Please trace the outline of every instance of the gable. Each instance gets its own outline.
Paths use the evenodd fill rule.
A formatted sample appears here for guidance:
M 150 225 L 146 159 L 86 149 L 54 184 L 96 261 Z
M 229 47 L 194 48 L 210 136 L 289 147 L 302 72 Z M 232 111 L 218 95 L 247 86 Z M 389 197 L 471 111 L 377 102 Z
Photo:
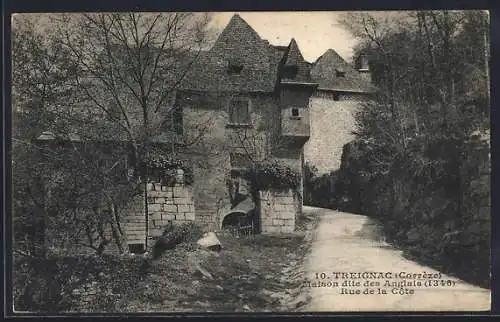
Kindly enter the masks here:
M 311 76 L 312 80 L 319 83 L 319 89 L 328 90 L 363 92 L 370 93 L 375 91 L 375 87 L 371 83 L 369 79 L 356 70 L 332 49 L 330 49 L 318 59 L 314 64 L 311 71 Z
M 204 53 L 188 73 L 182 85 L 183 88 L 198 91 L 247 92 L 274 92 L 277 76 L 277 68 L 274 49 L 265 41 L 238 15 L 234 15 L 211 49 Z M 233 72 L 229 70 L 230 64 L 241 66 L 239 72 Z
M 293 37 L 288 47 L 283 68 L 281 72 L 282 78 L 283 81 L 300 82 L 305 82 L 307 83 L 311 81 L 310 74 L 310 65 L 305 61 L 295 40 Z

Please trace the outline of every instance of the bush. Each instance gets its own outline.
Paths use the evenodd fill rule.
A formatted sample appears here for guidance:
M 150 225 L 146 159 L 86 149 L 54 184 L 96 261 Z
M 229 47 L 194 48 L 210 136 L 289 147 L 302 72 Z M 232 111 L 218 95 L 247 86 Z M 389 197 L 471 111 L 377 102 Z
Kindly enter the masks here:
M 142 162 L 139 166 L 140 173 L 143 169 L 147 169 L 148 177 L 153 178 L 155 180 L 160 179 L 168 184 L 172 184 L 176 183 L 176 173 L 177 169 L 182 169 L 184 172 L 184 183 L 188 185 L 192 184 L 194 180 L 193 170 L 187 161 L 175 158 L 169 152 L 157 147 L 152 147 Z
M 99 303 L 94 303 L 96 310 L 112 310 L 114 305 L 115 297 L 108 294 L 118 294 L 122 296 L 133 292 L 134 285 L 144 276 L 142 265 L 144 260 L 140 258 L 120 257 L 105 255 L 103 256 L 89 256 L 67 257 L 33 258 L 25 257 L 15 259 L 13 268 L 15 273 L 13 282 L 14 296 L 14 306 L 16 310 L 42 312 L 56 312 L 78 310 L 81 303 L 80 295 L 74 294 L 72 291 L 92 282 L 96 281 L 99 285 L 98 294 Z
M 155 259 L 159 258 L 166 250 L 169 250 L 174 248 L 178 245 L 183 243 L 190 244 L 200 238 L 202 234 L 202 230 L 200 226 L 192 222 L 191 222 L 178 225 L 172 224 L 166 227 L 162 235 L 158 238 L 153 246 L 152 251 L 152 258 Z
M 381 220 L 387 235 L 391 241 L 409 251 L 412 256 L 443 271 L 484 287 L 489 287 L 491 222 L 489 193 L 490 193 L 488 148 L 477 142 L 466 142 L 460 145 L 455 140 L 439 137 L 431 137 L 419 143 L 424 147 L 418 148 L 410 145 L 404 153 L 393 160 L 385 175 L 377 174 L 377 168 L 373 167 L 373 156 L 369 149 L 359 150 L 353 155 L 343 157 L 348 163 L 342 166 L 344 192 L 348 194 L 349 203 L 346 208 L 352 211 L 357 210 L 361 213 Z M 368 168 L 372 170 L 372 174 L 366 174 Z M 433 158 L 425 158 L 429 154 Z
M 263 190 L 271 188 L 280 189 L 297 189 L 301 182 L 300 174 L 296 171 L 278 161 L 275 160 L 271 162 L 267 162 L 255 165 L 254 167 L 242 173 L 243 178 L 249 181 L 254 190 Z

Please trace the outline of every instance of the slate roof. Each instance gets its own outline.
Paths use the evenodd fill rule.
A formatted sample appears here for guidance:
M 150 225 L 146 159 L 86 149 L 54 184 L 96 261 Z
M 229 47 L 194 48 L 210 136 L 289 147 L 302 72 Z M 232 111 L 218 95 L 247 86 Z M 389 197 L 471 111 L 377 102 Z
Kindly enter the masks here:
M 368 77 L 365 77 L 344 60 L 339 54 L 332 49 L 328 49 L 325 53 L 316 60 L 311 70 L 311 79 L 319 83 L 319 89 L 344 91 L 363 92 L 370 93 L 375 92 L 376 88 L 371 83 Z M 345 73 L 344 77 L 337 77 L 337 71 Z
M 273 92 L 277 81 L 279 63 L 278 50 L 260 37 L 239 15 L 234 15 L 211 49 L 201 54 L 186 76 L 181 85 L 181 89 L 199 91 L 244 92 Z M 228 63 L 242 64 L 243 68 L 240 73 L 228 73 Z
M 305 61 L 301 53 L 297 43 L 293 37 L 290 43 L 285 54 L 284 61 L 284 70 L 282 74 L 282 82 L 302 82 L 306 83 L 311 82 L 310 71 L 310 64 Z M 290 68 L 291 67 L 296 67 L 296 74 L 290 75 L 286 72 L 286 68 Z
M 237 14 L 235 14 L 210 50 L 201 52 L 184 78 L 179 89 L 206 92 L 273 92 L 277 84 L 293 82 L 300 83 L 319 83 L 319 89 L 358 92 L 375 92 L 375 88 L 367 77 L 356 70 L 334 51 L 330 49 L 313 63 L 309 63 L 304 60 L 297 43 L 293 38 L 288 46 L 275 46 L 260 38 L 256 31 Z M 240 73 L 228 73 L 228 65 L 232 61 L 244 67 Z M 288 73 L 293 65 L 298 69 L 295 75 Z M 337 77 L 337 71 L 344 72 L 345 77 Z

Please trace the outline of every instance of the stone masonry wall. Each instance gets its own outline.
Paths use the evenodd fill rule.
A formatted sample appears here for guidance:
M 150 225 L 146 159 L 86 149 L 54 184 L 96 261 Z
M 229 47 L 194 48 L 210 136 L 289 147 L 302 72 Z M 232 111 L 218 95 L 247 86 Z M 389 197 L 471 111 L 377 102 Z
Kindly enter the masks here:
M 141 193 L 141 195 L 135 196 L 129 203 L 123 213 L 121 221 L 121 225 L 125 239 L 127 244 L 144 244 L 146 237 L 146 230 L 144 214 L 144 197 Z
M 354 139 L 354 135 L 352 133 L 355 129 L 355 115 L 364 100 L 363 96 L 354 94 L 340 94 L 337 102 L 333 98 L 333 93 L 323 92 L 318 92 L 311 98 L 310 105 L 310 138 L 304 147 L 304 155 L 305 161 L 317 167 L 320 175 L 340 169 L 342 150 L 344 145 Z
M 147 183 L 148 219 L 149 236 L 154 237 L 159 236 L 163 233 L 163 229 L 170 223 L 178 224 L 193 221 L 195 220 L 195 210 L 192 187 L 181 184 L 176 184 L 172 186 L 163 185 L 159 183 Z
M 189 136 L 200 136 L 198 144 L 190 146 L 190 151 L 185 153 L 183 157 L 193 163 L 194 173 L 193 192 L 196 211 L 196 221 L 204 224 L 204 230 L 218 230 L 223 215 L 230 209 L 230 197 L 226 181 L 231 171 L 230 156 L 231 152 L 241 152 L 246 153 L 254 149 L 243 149 L 241 146 L 247 143 L 251 146 L 256 145 L 260 153 L 265 154 L 263 145 L 269 140 L 268 134 L 273 122 L 276 118 L 269 114 L 278 110 L 278 101 L 271 95 L 257 95 L 248 93 L 240 96 L 251 99 L 250 107 L 252 126 L 248 127 L 236 127 L 228 125 L 229 119 L 227 97 L 212 97 L 202 101 L 194 95 L 186 95 L 177 102 L 183 106 L 185 132 Z M 289 157 L 285 155 L 284 159 L 291 158 L 300 167 L 300 150 Z M 202 134 L 196 129 L 203 128 Z M 242 137 L 246 139 L 245 143 L 241 142 Z M 194 141 L 190 137 L 187 141 Z
M 272 189 L 259 192 L 260 206 L 261 234 L 291 233 L 295 230 L 296 218 L 300 210 L 299 200 L 297 198 L 295 193 L 290 189 L 285 191 L 281 191 Z
M 147 231 L 150 239 L 163 233 L 163 229 L 171 222 L 174 224 L 184 223 L 195 220 L 195 208 L 192 187 L 184 184 L 177 184 L 174 186 L 168 186 L 157 183 L 147 183 L 147 190 L 148 212 L 148 230 L 146 231 L 146 219 L 144 215 L 144 195 L 142 194 L 136 196 L 123 207 L 121 213 L 120 225 L 123 232 L 125 241 L 124 250 L 128 252 L 127 245 L 134 244 L 145 244 Z M 46 235 L 47 237 L 46 242 L 49 250 L 60 255 L 89 254 L 94 254 L 96 251 L 85 245 L 88 243 L 87 231 L 80 225 L 75 225 L 70 237 L 59 234 L 57 229 L 51 229 L 54 225 L 49 221 L 47 226 Z M 119 250 L 113 241 L 105 247 L 105 253 L 119 255 Z M 112 234 L 111 229 L 108 225 L 105 229 L 106 238 L 112 239 Z M 83 209 L 79 210 L 83 215 L 87 210 Z M 148 248 L 153 243 L 148 242 Z
M 461 168 L 461 192 L 462 194 L 460 206 L 460 212 L 463 219 L 469 221 L 468 229 L 471 231 L 477 231 L 489 235 L 491 234 L 491 167 L 490 140 L 489 133 L 482 136 L 482 145 L 475 141 L 465 143 L 466 149 L 463 154 L 463 158 Z

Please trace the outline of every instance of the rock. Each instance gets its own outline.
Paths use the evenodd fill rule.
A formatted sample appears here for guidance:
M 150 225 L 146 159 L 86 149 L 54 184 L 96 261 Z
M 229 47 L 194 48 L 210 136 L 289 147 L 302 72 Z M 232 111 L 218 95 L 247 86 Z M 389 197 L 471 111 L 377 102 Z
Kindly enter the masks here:
M 220 291 L 223 291 L 224 289 L 222 286 L 218 285 L 216 285 L 215 288 Z
M 249 305 L 245 304 L 242 308 L 244 309 L 242 310 L 248 311 L 252 311 L 251 307 Z
M 197 271 L 201 273 L 203 277 L 204 277 L 209 280 L 214 280 L 213 276 L 206 270 L 203 268 L 198 264 L 196 264 L 196 267 Z
M 192 280 L 192 285 L 196 287 L 200 285 L 201 282 L 198 280 L 194 280 L 193 282 Z
M 212 254 L 217 254 L 203 249 L 199 249 L 194 252 L 188 254 L 187 258 L 188 266 L 188 271 L 192 274 L 201 273 L 202 276 L 207 276 L 205 277 L 211 279 L 211 274 L 201 267 L 201 264 L 205 262 Z
M 219 240 L 214 232 L 209 232 L 204 234 L 202 238 L 197 241 L 197 244 L 201 246 L 203 248 L 215 251 L 219 251 L 223 248 Z

